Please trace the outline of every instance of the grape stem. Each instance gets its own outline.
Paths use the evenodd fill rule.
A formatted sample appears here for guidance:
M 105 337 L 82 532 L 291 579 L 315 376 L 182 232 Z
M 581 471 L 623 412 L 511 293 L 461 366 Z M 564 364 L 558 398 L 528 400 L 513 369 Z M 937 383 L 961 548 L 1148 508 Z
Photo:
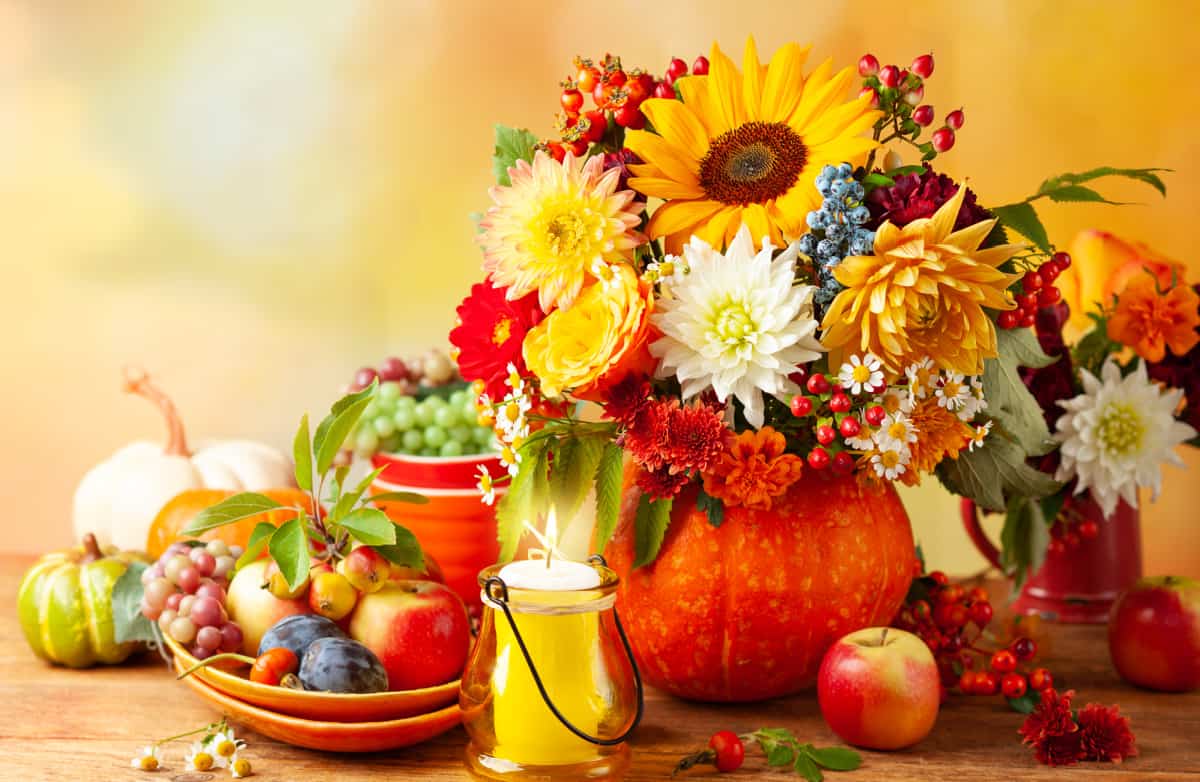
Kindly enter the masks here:
M 180 673 L 176 678 L 180 680 L 200 669 L 204 668 L 211 664 L 219 662 L 238 662 L 247 665 L 254 665 L 255 658 L 240 654 L 234 653 L 223 653 L 212 656 L 202 661 Z
M 168 439 L 164 449 L 164 455 L 188 457 L 191 455 L 187 444 L 183 423 L 173 402 L 165 393 L 151 382 L 149 374 L 143 369 L 126 365 L 123 370 L 124 376 L 123 390 L 127 393 L 138 395 L 154 403 L 160 410 L 166 421 L 168 432 Z

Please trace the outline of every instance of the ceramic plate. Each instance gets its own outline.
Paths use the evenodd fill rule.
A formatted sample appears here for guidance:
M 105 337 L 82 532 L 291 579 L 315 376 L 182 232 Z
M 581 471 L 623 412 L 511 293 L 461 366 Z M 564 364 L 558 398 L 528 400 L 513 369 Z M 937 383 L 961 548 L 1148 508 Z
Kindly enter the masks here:
M 202 668 L 189 675 L 188 679 L 199 678 L 214 689 L 235 699 L 269 711 L 310 720 L 344 723 L 394 720 L 427 713 L 457 702 L 459 680 L 430 688 L 369 694 L 343 694 L 296 690 L 253 682 L 238 673 L 248 672 L 248 666 L 234 666 L 223 668 L 214 665 Z M 199 661 L 172 639 L 167 638 L 167 644 L 174 655 L 180 671 L 189 669 Z
M 223 693 L 200 678 L 189 676 L 183 680 L 193 691 L 229 718 L 261 734 L 285 743 L 316 750 L 350 753 L 384 751 L 418 744 L 452 729 L 461 722 L 461 713 L 457 703 L 435 711 L 405 718 L 380 721 L 339 722 L 310 720 L 278 713 L 254 706 Z M 182 672 L 187 667 L 180 656 L 175 658 L 176 671 Z

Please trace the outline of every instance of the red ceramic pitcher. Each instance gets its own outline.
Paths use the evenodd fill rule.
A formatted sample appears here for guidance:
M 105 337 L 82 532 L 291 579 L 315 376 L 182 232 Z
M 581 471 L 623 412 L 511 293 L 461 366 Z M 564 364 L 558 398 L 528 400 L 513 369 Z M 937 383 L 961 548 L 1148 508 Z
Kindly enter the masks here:
M 1064 513 L 1069 509 L 1082 520 L 1091 519 L 1098 523 L 1099 534 L 1060 554 L 1048 553 L 1044 564 L 1027 580 L 1014 604 L 1016 613 L 1042 616 L 1048 619 L 1068 623 L 1106 623 L 1113 601 L 1142 576 L 1142 562 L 1139 511 L 1122 500 L 1107 519 L 1089 494 L 1070 497 L 1064 505 Z M 964 498 L 961 502 L 961 512 L 966 531 L 980 552 L 995 567 L 1001 570 L 1000 552 L 983 531 L 974 501 Z

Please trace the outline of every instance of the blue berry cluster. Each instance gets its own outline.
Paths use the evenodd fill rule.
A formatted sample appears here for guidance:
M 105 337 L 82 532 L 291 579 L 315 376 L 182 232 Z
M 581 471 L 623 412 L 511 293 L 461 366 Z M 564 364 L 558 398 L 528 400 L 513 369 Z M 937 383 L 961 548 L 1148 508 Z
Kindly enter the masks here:
M 848 162 L 837 166 L 825 165 L 816 179 L 816 185 L 824 200 L 820 208 L 807 214 L 807 224 L 811 230 L 800 239 L 800 250 L 815 261 L 818 287 L 814 298 L 818 316 L 822 314 L 843 287 L 833 276 L 833 269 L 847 256 L 872 254 L 875 233 L 861 226 L 870 219 L 869 209 L 863 203 L 865 195 L 863 185 L 852 177 L 853 168 Z

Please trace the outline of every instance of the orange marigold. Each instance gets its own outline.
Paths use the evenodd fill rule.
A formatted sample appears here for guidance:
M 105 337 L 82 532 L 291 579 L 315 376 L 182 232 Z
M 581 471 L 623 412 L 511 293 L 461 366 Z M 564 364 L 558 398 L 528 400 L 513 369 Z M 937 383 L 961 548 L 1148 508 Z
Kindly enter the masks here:
M 908 468 L 899 478 L 904 484 L 912 486 L 920 483 L 922 473 L 932 472 L 936 465 L 945 458 L 957 459 L 959 452 L 968 445 L 974 430 L 958 418 L 955 413 L 939 405 L 936 398 L 931 396 L 918 401 L 911 415 L 913 426 L 917 433 L 917 440 L 910 445 L 911 456 Z
M 1164 359 L 1167 347 L 1178 356 L 1186 354 L 1200 339 L 1196 329 L 1200 322 L 1200 296 L 1189 286 L 1180 282 L 1161 294 L 1157 278 L 1148 273 L 1134 279 L 1119 296 L 1115 313 L 1108 319 L 1107 332 L 1109 339 L 1131 347 L 1140 356 L 1150 362 L 1158 362 Z
M 803 460 L 796 455 L 784 453 L 786 438 L 768 425 L 759 430 L 743 432 L 731 439 L 728 446 L 711 470 L 703 475 L 705 492 L 729 505 L 761 510 L 770 510 L 775 498 L 784 494 L 790 486 L 798 480 L 802 471 Z

